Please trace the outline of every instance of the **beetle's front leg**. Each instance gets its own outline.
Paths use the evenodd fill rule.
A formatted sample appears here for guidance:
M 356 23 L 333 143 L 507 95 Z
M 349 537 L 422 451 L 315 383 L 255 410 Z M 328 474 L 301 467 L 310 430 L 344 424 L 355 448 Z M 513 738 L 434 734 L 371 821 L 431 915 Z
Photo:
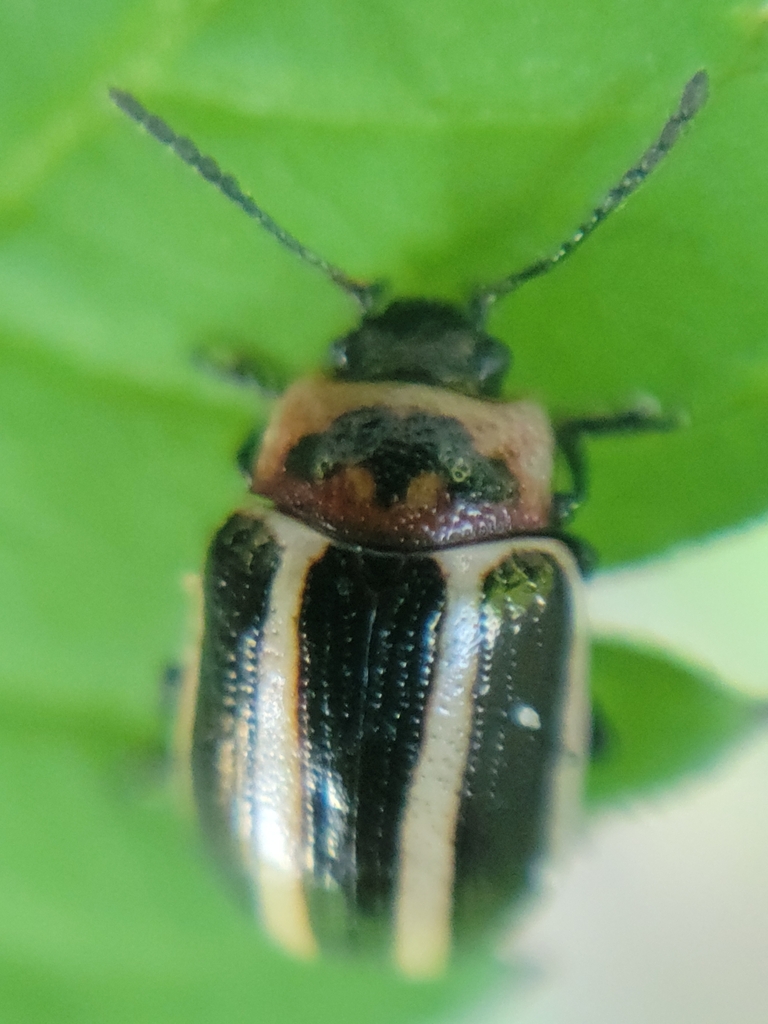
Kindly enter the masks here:
M 638 407 L 613 414 L 574 418 L 562 421 L 555 429 L 557 447 L 565 459 L 571 476 L 572 486 L 569 491 L 554 493 L 552 501 L 552 520 L 557 528 L 567 524 L 588 495 L 589 477 L 583 442 L 585 436 L 623 433 L 658 432 L 670 431 L 682 425 L 681 416 L 661 413 L 658 409 L 639 406 Z
M 240 345 L 219 342 L 198 347 L 192 355 L 196 365 L 206 372 L 240 386 L 247 386 L 264 400 L 272 401 L 280 397 L 287 387 L 288 382 L 280 371 Z M 254 461 L 260 447 L 263 433 L 263 428 L 255 428 L 247 435 L 236 454 L 236 466 L 249 483 L 252 476 Z
M 285 371 L 261 355 L 256 355 L 246 346 L 236 341 L 216 341 L 200 345 L 192 354 L 193 360 L 197 366 L 207 372 L 236 384 L 249 387 L 261 397 L 268 400 L 278 398 L 286 389 L 289 383 Z

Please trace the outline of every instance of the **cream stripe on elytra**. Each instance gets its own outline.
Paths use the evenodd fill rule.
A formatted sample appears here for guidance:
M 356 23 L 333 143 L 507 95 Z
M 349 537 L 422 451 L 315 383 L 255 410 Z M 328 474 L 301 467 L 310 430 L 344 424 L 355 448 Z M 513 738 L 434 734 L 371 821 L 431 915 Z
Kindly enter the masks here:
M 444 968 L 450 951 L 455 863 L 455 832 L 472 725 L 473 689 L 478 672 L 480 599 L 485 576 L 508 554 L 510 542 L 497 542 L 470 548 L 449 549 L 432 555 L 440 565 L 446 581 L 446 600 L 439 633 L 439 652 L 426 712 L 421 750 L 406 801 L 399 841 L 399 871 L 394 924 L 394 958 L 399 968 L 407 975 L 423 978 L 438 975 Z
M 584 591 L 578 567 L 571 553 L 561 541 L 544 538 L 537 540 L 535 550 L 546 554 L 553 559 L 565 578 L 566 589 L 571 606 L 568 627 L 572 637 L 569 660 L 564 670 L 565 676 L 558 733 L 560 740 L 559 756 L 553 764 L 549 780 L 546 817 L 549 822 L 546 853 L 549 859 L 556 861 L 562 856 L 567 841 L 573 833 L 581 807 L 585 764 L 589 743 L 590 719 L 587 682 L 589 651 Z
M 276 942 L 295 955 L 311 958 L 318 950 L 310 922 L 302 878 L 302 803 L 298 711 L 299 658 L 298 621 L 307 572 L 328 546 L 327 539 L 280 515 L 270 515 L 267 522 L 282 551 L 279 567 L 272 582 L 268 614 L 264 623 L 259 660 L 259 680 L 256 698 L 256 744 L 250 789 L 253 807 L 248 852 L 264 927 Z

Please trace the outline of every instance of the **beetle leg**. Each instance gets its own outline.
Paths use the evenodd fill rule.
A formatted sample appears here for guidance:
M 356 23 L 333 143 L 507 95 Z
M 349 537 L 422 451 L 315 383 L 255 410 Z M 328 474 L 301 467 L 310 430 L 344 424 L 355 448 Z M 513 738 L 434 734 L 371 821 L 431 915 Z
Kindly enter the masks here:
M 577 563 L 582 578 L 588 578 L 595 572 L 599 564 L 599 558 L 596 549 L 587 541 L 568 532 L 559 530 L 546 531 L 544 535 L 560 541 L 568 547 Z
M 205 371 L 227 379 L 236 384 L 248 386 L 265 400 L 272 401 L 279 398 L 289 383 L 271 368 L 261 363 L 257 357 L 243 349 L 220 344 L 200 348 L 193 353 L 193 361 Z M 261 445 L 263 434 L 263 427 L 254 427 L 243 440 L 235 455 L 236 467 L 250 484 L 255 457 Z
M 254 466 L 259 451 L 261 447 L 262 438 L 264 432 L 262 428 L 253 428 L 249 433 L 240 446 L 236 454 L 236 464 L 239 471 L 248 483 L 250 484 L 253 478 Z
M 192 357 L 195 364 L 206 372 L 240 385 L 244 385 L 253 389 L 263 398 L 269 400 L 279 397 L 286 389 L 289 383 L 286 374 L 240 344 L 216 341 L 212 343 L 202 345 L 194 351 Z
M 665 415 L 655 410 L 636 408 L 609 415 L 576 418 L 563 421 L 555 429 L 557 446 L 565 459 L 571 476 L 572 486 L 570 491 L 554 493 L 552 501 L 552 518 L 555 526 L 562 526 L 569 522 L 575 512 L 588 496 L 589 476 L 583 441 L 586 435 L 596 435 L 666 431 L 675 429 L 682 424 L 679 416 Z
M 604 756 L 610 748 L 609 725 L 605 714 L 599 706 L 593 703 L 591 718 L 590 747 L 590 760 L 594 762 Z
M 164 721 L 171 721 L 175 718 L 184 671 L 183 666 L 177 663 L 170 663 L 163 669 L 159 685 L 159 703 L 161 715 Z

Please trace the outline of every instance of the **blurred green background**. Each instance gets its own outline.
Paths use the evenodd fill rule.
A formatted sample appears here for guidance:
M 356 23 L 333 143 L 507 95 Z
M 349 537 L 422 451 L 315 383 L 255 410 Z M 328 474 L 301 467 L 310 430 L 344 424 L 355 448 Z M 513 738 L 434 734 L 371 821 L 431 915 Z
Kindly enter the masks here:
M 244 346 L 288 378 L 319 365 L 327 341 L 355 322 L 350 302 L 291 256 L 108 104 L 108 86 L 128 88 L 216 157 L 293 233 L 356 276 L 386 279 L 394 292 L 458 297 L 554 248 L 655 137 L 693 71 L 706 66 L 712 78 L 712 100 L 673 156 L 573 260 L 502 305 L 490 326 L 516 354 L 509 392 L 537 395 L 557 415 L 615 409 L 645 394 L 687 414 L 691 425 L 674 435 L 602 440 L 592 445 L 593 495 L 575 525 L 610 565 L 641 559 L 743 522 L 768 510 L 768 221 L 767 186 L 768 19 L 761 7 L 707 2 L 468 2 L 294 3 L 92 0 L 72 6 L 6 0 L 0 10 L 0 611 L 0 1019 L 11 1022 L 382 1021 L 433 1019 L 456 1013 L 503 972 L 479 956 L 439 984 L 415 987 L 363 966 L 296 966 L 269 949 L 226 896 L 162 785 L 157 679 L 183 646 L 186 611 L 179 580 L 200 564 L 210 532 L 243 495 L 232 457 L 242 439 L 268 413 L 265 401 L 196 370 L 190 354 L 204 344 Z M 596 651 L 595 691 L 617 739 L 589 780 L 592 803 L 608 804 L 667 786 L 730 748 L 756 720 L 751 700 L 690 665 L 615 642 Z M 755 585 L 752 606 L 766 597 L 747 572 L 711 583 L 723 602 Z

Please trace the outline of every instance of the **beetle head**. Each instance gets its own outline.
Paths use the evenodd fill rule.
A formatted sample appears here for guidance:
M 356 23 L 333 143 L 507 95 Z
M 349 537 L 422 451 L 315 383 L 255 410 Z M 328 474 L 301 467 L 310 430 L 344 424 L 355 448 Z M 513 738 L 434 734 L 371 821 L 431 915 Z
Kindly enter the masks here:
M 381 312 L 366 314 L 357 328 L 331 345 L 330 354 L 331 374 L 336 380 L 373 382 L 392 381 L 433 385 L 475 397 L 497 397 L 512 356 L 506 346 L 473 324 L 469 316 L 450 303 L 424 299 L 400 299 L 392 302 Z

